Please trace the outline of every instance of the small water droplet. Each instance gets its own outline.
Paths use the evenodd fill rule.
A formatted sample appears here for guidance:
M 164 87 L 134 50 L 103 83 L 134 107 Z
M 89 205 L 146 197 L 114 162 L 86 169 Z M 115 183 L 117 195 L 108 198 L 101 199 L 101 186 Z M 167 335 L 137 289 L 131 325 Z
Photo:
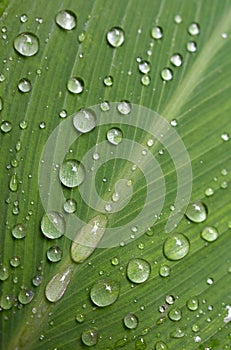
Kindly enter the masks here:
M 195 298 L 190 298 L 186 303 L 187 308 L 192 311 L 196 311 L 197 310 L 199 306 L 199 302 L 197 298 L 193 297 Z
M 85 33 L 83 32 L 81 33 L 80 33 L 78 37 L 78 40 L 81 44 L 85 39 Z
M 61 299 L 61 298 L 64 294 L 70 282 L 73 269 L 70 267 L 63 272 L 59 272 L 51 278 L 51 279 L 46 286 L 45 293 L 46 298 L 51 302 L 56 302 Z
M 212 285 L 214 282 L 213 278 L 208 278 L 206 282 L 207 282 L 208 285 Z
M 119 103 L 118 104 L 117 108 L 119 112 L 120 113 L 124 115 L 126 115 L 130 113 L 131 111 L 131 106 L 130 102 L 126 101 L 122 101 Z
M 169 68 L 164 68 L 161 72 L 161 78 L 165 81 L 169 81 L 173 79 L 173 73 L 171 69 Z
M 145 75 L 141 77 L 141 81 L 142 85 L 146 86 L 150 85 L 151 81 L 151 79 L 149 75 Z
M 57 246 L 52 246 L 54 247 L 50 247 L 47 251 L 47 257 L 49 261 L 54 262 L 59 262 L 62 258 L 62 253 L 63 255 L 62 249 L 61 249 Z
M 31 82 L 28 79 L 24 78 L 20 80 L 18 84 L 18 88 L 20 92 L 25 93 L 30 92 L 32 88 Z
M 26 226 L 24 224 L 18 223 L 20 224 L 16 224 L 13 228 L 11 232 L 13 237 L 17 239 L 21 239 L 25 237 L 26 235 Z
M 119 27 L 115 27 L 113 28 L 107 32 L 107 40 L 110 45 L 115 48 L 120 47 L 123 43 L 125 39 L 124 31 L 120 28 Z
M 196 42 L 192 41 L 189 41 L 186 46 L 188 52 L 193 53 L 197 51 L 197 46 Z
M 191 221 L 197 223 L 205 221 L 207 217 L 207 207 L 202 202 L 198 201 L 190 204 L 189 205 L 185 213 L 186 217 Z
M 19 125 L 22 130 L 26 129 L 28 125 L 27 121 L 23 120 L 24 121 L 21 121 Z
M 60 118 L 66 118 L 67 116 L 67 112 L 64 108 L 63 110 L 61 110 L 59 114 Z
M 0 280 L 2 281 L 6 280 L 9 276 L 9 272 L 7 267 L 5 265 L 1 264 L 0 265 Z
M 208 197 L 213 195 L 214 194 L 214 190 L 213 189 L 209 187 L 209 189 L 208 187 L 205 191 L 205 195 Z
M 152 38 L 153 38 L 157 40 L 162 38 L 163 36 L 163 31 L 161 27 L 157 26 L 156 26 L 152 29 L 151 34 Z
M 19 152 L 21 149 L 21 141 L 20 140 L 18 141 L 17 142 L 15 146 L 16 151 Z
M 62 236 L 65 232 L 65 222 L 63 217 L 60 213 L 56 212 L 48 212 L 50 213 L 45 213 L 42 219 L 41 224 L 41 229 L 43 234 L 48 238 L 52 239 L 56 239 Z
M 3 296 L 5 295 L 2 295 L 0 301 L 0 307 L 5 310 L 9 310 L 13 305 L 13 301 L 14 302 L 12 298 L 13 297 L 8 296 L 10 295 Z
M 97 330 L 95 328 L 91 328 L 89 329 L 85 329 L 82 333 L 81 339 L 82 339 L 83 344 L 89 347 L 92 346 L 96 345 L 98 342 L 99 336 Z
M 188 30 L 189 34 L 193 36 L 199 35 L 200 33 L 200 29 L 199 24 L 195 23 L 193 23 L 189 25 Z
M 201 233 L 201 239 L 202 237 L 205 241 L 209 242 L 212 242 L 216 240 L 218 237 L 218 230 L 214 227 L 212 226 L 208 226 L 204 228 Z
M 67 82 L 67 87 L 68 91 L 74 94 L 79 94 L 83 92 L 84 86 L 84 81 L 79 77 L 71 77 Z
M 117 257 L 113 257 L 111 260 L 111 263 L 113 266 L 117 266 L 119 263 L 119 259 Z
M 59 178 L 63 185 L 69 188 L 73 188 L 78 186 L 84 181 L 85 177 L 85 170 L 82 164 L 76 160 L 72 159 L 71 159 L 64 161 L 59 170 Z
M 200 328 L 198 324 L 193 324 L 192 326 L 192 330 L 193 332 L 197 332 L 201 329 Z
M 148 147 L 152 147 L 154 143 L 154 140 L 153 139 L 149 139 L 147 142 L 147 145 Z
M 171 56 L 170 61 L 175 67 L 179 67 L 183 64 L 183 60 L 181 55 L 177 53 Z
M 34 292 L 31 290 L 29 290 L 25 288 L 24 288 L 19 292 L 18 297 L 18 299 L 21 304 L 27 304 L 31 302 L 34 296 Z
M 230 139 L 230 135 L 226 132 L 225 132 L 221 134 L 221 139 L 224 141 L 228 141 Z
M 114 85 L 113 84 L 113 80 L 112 76 L 106 76 L 103 81 L 104 81 L 104 85 L 109 87 L 110 86 Z
M 27 22 L 28 18 L 29 17 L 25 14 L 22 14 L 20 17 L 20 21 L 23 23 Z
M 159 341 L 157 342 L 156 342 L 155 346 L 155 350 L 168 350 L 168 346 L 163 341 Z
M 100 154 L 98 152 L 94 152 L 92 156 L 93 160 L 99 160 L 100 158 Z
M 96 116 L 93 110 L 86 108 L 87 109 L 82 109 L 76 112 L 73 117 L 73 124 L 76 129 L 77 130 L 82 133 L 86 133 L 89 132 L 95 128 L 96 124 Z
M 174 17 L 174 21 L 177 25 L 178 24 L 182 23 L 183 19 L 181 15 L 177 15 Z
M 4 133 L 8 133 L 12 130 L 12 126 L 11 122 L 7 121 L 3 121 L 1 124 L 1 131 Z
M 146 74 L 150 71 L 151 67 L 150 63 L 147 61 L 141 61 L 138 66 L 140 72 Z
M 6 79 L 4 74 L 0 74 L 0 82 L 4 82 L 5 80 Z
M 77 208 L 77 204 L 75 200 L 73 199 L 67 199 L 64 204 L 63 207 L 65 212 L 70 214 L 76 212 Z
M 171 319 L 173 321 L 179 321 L 181 318 L 182 317 L 181 310 L 177 308 L 173 308 L 175 309 L 170 310 L 168 314 L 169 319 Z
M 159 271 L 159 275 L 162 277 L 168 277 L 170 274 L 170 267 L 168 265 L 164 265 L 160 267 Z
M 189 251 L 190 245 L 189 241 L 186 236 L 180 233 L 170 235 L 164 242 L 163 250 L 165 257 L 170 260 L 179 260 L 183 258 L 187 255 Z
M 85 315 L 83 313 L 79 313 L 78 315 L 77 313 L 75 320 L 76 318 L 76 322 L 81 323 L 83 323 L 85 320 Z
M 45 129 L 46 127 L 46 123 L 45 122 L 41 122 L 39 125 L 40 130 L 41 129 Z
M 123 136 L 122 131 L 118 128 L 112 128 L 107 131 L 107 139 L 110 143 L 114 145 L 119 145 L 117 144 L 121 143 Z
M 17 174 L 13 174 L 11 178 L 9 183 L 9 187 L 12 192 L 16 192 L 18 189 L 18 179 Z
M 108 101 L 104 101 L 100 103 L 100 109 L 104 112 L 110 110 L 110 105 Z
M 58 26 L 65 30 L 71 30 L 75 28 L 77 24 L 77 18 L 74 12 L 73 12 L 69 10 L 62 10 L 58 12 L 55 18 L 55 21 Z
M 129 329 L 133 329 L 137 328 L 138 324 L 138 320 L 137 316 L 134 313 L 131 313 L 127 314 L 124 318 L 124 323 L 125 327 L 127 327 Z
M 25 56 L 29 57 L 35 55 L 39 50 L 39 42 L 38 38 L 35 34 L 28 32 L 24 33 L 21 33 L 15 38 L 14 43 L 14 47 L 17 52 L 23 56 Z
M 105 307 L 114 303 L 118 298 L 120 290 L 120 286 L 119 282 L 114 280 L 108 279 L 101 279 L 92 286 L 90 293 L 90 297 L 93 303 L 98 306 L 101 307 Z
M 184 333 L 182 329 L 180 328 L 176 328 L 175 330 L 170 333 L 170 336 L 173 338 L 180 338 L 184 337 L 185 334 Z
M 37 287 L 42 283 L 42 276 L 40 275 L 36 275 L 38 276 L 35 276 L 32 280 L 33 285 Z
M 150 275 L 151 269 L 150 265 L 146 260 L 138 258 L 134 258 L 130 260 L 127 266 L 127 276 L 130 281 L 136 283 L 142 283 L 146 281 L 149 277 Z
M 20 257 L 16 256 L 13 256 L 10 260 L 10 264 L 11 266 L 16 268 L 17 267 L 20 265 Z
M 135 350 L 145 350 L 147 347 L 147 345 L 144 339 L 145 338 L 140 338 L 136 340 L 135 343 Z

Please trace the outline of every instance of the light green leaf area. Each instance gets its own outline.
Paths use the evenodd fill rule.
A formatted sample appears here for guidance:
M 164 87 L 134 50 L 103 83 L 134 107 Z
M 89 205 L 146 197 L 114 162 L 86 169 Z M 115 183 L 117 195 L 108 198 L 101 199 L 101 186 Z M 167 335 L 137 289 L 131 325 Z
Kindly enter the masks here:
M 186 349 L 231 349 L 230 314 L 231 292 L 230 186 L 231 172 L 230 149 L 231 72 L 230 68 L 231 4 L 229 0 L 193 1 L 83 0 L 45 1 L 0 1 L 1 20 L 0 61 L 1 131 L 0 135 L 1 239 L 0 264 L 4 264 L 6 271 L 1 269 L 0 348 L 5 350 L 70 349 L 86 349 L 88 340 L 96 339 L 95 349 Z M 40 187 L 38 176 L 44 146 L 54 129 L 69 118 L 62 118 L 64 111 L 70 116 L 80 109 L 95 106 L 97 113 L 110 116 L 113 106 L 124 100 L 138 107 L 137 111 L 147 108 L 165 119 L 182 140 L 190 157 L 193 176 L 190 202 L 201 201 L 207 208 L 206 220 L 199 223 L 188 220 L 183 214 L 188 201 L 182 209 L 182 218 L 171 234 L 164 229 L 173 210 L 179 184 L 171 150 L 155 138 L 152 147 L 146 144 L 151 137 L 152 123 L 147 126 L 150 134 L 139 127 L 117 123 L 98 126 L 72 144 L 65 158 L 81 160 L 87 151 L 106 140 L 106 134 L 110 127 L 119 127 L 123 133 L 122 145 L 125 138 L 137 143 L 154 156 L 164 175 L 165 187 L 163 208 L 156 219 L 153 207 L 153 226 L 136 239 L 136 228 L 131 226 L 125 233 L 130 239 L 113 247 L 92 249 L 93 253 L 78 265 L 71 258 L 71 240 L 65 236 L 52 240 L 45 237 L 40 228 L 44 210 L 39 193 Z M 139 168 L 140 159 L 146 155 L 137 153 L 137 169 L 131 172 L 132 162 L 121 159 L 111 159 L 98 169 L 95 179 L 95 188 L 98 196 L 106 201 L 110 200 L 118 180 L 125 179 L 132 184 L 131 197 L 125 207 L 116 213 L 106 212 L 108 228 L 124 227 L 141 212 L 147 194 L 146 175 Z M 72 189 L 59 184 L 66 199 L 73 198 L 77 203 L 76 215 L 86 224 L 100 212 L 99 208 L 92 208 L 83 199 L 80 192 L 82 184 Z M 165 240 L 172 234 L 183 233 L 189 245 L 189 252 L 178 260 L 169 260 L 163 249 Z M 66 270 L 70 281 L 63 296 L 55 304 L 45 298 L 45 287 L 58 272 L 62 275 Z M 14 41 L 19 33 L 31 32 L 39 38 L 39 51 L 30 57 L 21 56 L 14 48 Z M 66 31 L 55 23 L 57 12 L 68 9 L 77 15 L 77 27 Z M 115 49 L 107 42 L 107 32 L 114 27 L 123 28 L 125 42 Z M 84 83 L 83 91 L 77 95 L 67 90 L 67 81 L 72 77 L 80 77 Z M 211 242 L 201 238 L 201 232 L 207 226 L 217 228 L 218 238 Z M 51 262 L 47 257 L 47 250 L 56 245 L 63 251 L 61 261 Z M 26 226 L 26 237 L 19 239 L 13 237 L 12 229 L 18 223 Z M 140 59 L 150 62 L 149 78 L 139 71 Z M 24 78 L 28 79 L 32 86 L 29 92 L 19 91 L 18 84 Z M 60 134 L 50 152 L 52 161 L 60 151 Z M 155 40 L 151 34 L 155 26 L 162 27 L 163 37 Z M 174 54 L 181 54 L 183 65 L 175 66 L 170 60 Z M 106 294 L 101 280 L 111 280 L 112 294 Z M 104 153 L 109 156 L 120 147 L 107 143 Z M 160 74 L 165 67 L 170 69 L 171 80 L 165 82 Z M 103 113 L 98 105 L 105 100 L 111 103 L 111 109 Z M 137 316 L 125 322 L 136 326 L 130 329 L 124 324 L 124 317 L 131 312 Z M 195 311 L 189 309 L 188 300 L 196 298 L 199 304 Z M 198 23 L 199 33 L 195 35 L 188 29 L 191 23 Z M 136 271 L 139 262 L 144 265 L 144 277 Z M 112 86 L 105 86 L 104 79 L 110 75 L 113 80 Z M 170 267 L 169 277 L 160 276 L 165 270 L 163 266 Z M 146 115 L 141 113 L 137 118 L 143 126 Z M 84 258 L 91 253 L 91 248 L 82 251 Z M 54 162 L 52 172 L 58 176 L 58 168 Z M 37 277 L 42 278 L 40 286 L 35 286 Z M 190 179 L 185 178 L 185 185 L 190 189 Z M 52 293 L 61 294 L 54 284 Z M 152 192 L 154 204 L 159 195 Z M 24 289 L 34 292 L 23 296 Z M 123 121 L 130 116 L 121 115 Z M 93 192 L 89 186 L 89 199 Z M 11 123 L 12 130 L 5 132 Z M 126 271 L 129 262 L 129 277 Z

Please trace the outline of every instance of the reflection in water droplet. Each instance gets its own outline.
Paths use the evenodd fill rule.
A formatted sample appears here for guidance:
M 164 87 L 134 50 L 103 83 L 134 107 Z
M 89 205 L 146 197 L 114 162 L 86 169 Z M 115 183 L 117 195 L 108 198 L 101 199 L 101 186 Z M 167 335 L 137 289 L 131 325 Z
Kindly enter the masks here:
M 52 239 L 56 239 L 62 236 L 65 232 L 65 224 L 63 216 L 60 213 L 56 212 L 48 212 L 50 213 L 45 213 L 42 219 L 41 224 L 41 229 L 44 235 L 48 238 Z
M 20 224 L 16 224 L 13 228 L 11 232 L 13 237 L 17 239 L 21 239 L 25 237 L 26 235 L 26 226 L 24 224 L 18 223 Z
M 27 32 L 26 33 L 22 33 L 17 36 L 14 41 L 14 47 L 17 52 L 23 56 L 27 56 L 27 57 L 35 55 L 38 52 L 39 48 L 39 42 L 38 38 L 35 34 Z
M 207 217 L 207 207 L 202 202 L 198 201 L 190 204 L 189 205 L 185 213 L 186 217 L 193 222 L 197 223 L 205 221 Z
M 143 259 L 135 258 L 130 260 L 127 266 L 127 276 L 130 281 L 136 283 L 142 283 L 146 281 L 149 278 L 151 270 L 150 264 L 145 260 Z
M 85 170 L 82 164 L 76 160 L 72 159 L 71 159 L 64 161 L 59 170 L 59 178 L 63 185 L 69 188 L 73 188 L 80 185 L 84 180 L 85 176 Z
M 150 85 L 151 81 L 151 80 L 150 76 L 146 75 L 145 75 L 141 77 L 141 81 L 142 85 L 146 86 Z
M 131 111 L 131 106 L 130 102 L 126 101 L 122 101 L 119 103 L 118 104 L 117 108 L 119 112 L 120 113 L 124 115 L 126 115 L 130 113 Z
M 6 280 L 9 276 L 9 272 L 7 267 L 5 265 L 1 264 L 0 265 L 0 280 L 2 281 Z
M 90 293 L 90 297 L 93 303 L 96 305 L 100 307 L 104 307 L 113 304 L 117 299 L 119 295 L 120 290 L 120 286 L 119 282 L 114 280 L 108 279 L 102 279 L 95 283 L 92 287 Z
M 58 272 L 57 274 L 53 276 L 46 286 L 45 293 L 46 298 L 51 302 L 56 302 L 61 299 L 61 298 L 64 294 L 70 282 L 73 270 L 70 267 L 63 272 Z
M 202 237 L 205 241 L 209 242 L 212 242 L 216 240 L 218 237 L 218 231 L 215 227 L 209 226 L 208 226 L 204 228 L 201 233 L 201 239 Z
M 157 26 L 156 26 L 152 29 L 151 34 L 151 35 L 154 39 L 158 39 L 157 40 L 162 38 L 163 36 L 163 31 L 161 27 Z
M 168 350 L 168 346 L 163 341 L 159 341 L 157 342 L 156 342 L 155 346 L 155 350 Z
M 62 258 L 62 253 L 63 255 L 62 249 L 61 249 L 57 246 L 52 246 L 54 247 L 50 247 L 47 251 L 47 257 L 49 261 L 54 262 L 59 262 Z
M 13 256 L 10 260 L 10 264 L 11 266 L 16 268 L 17 267 L 20 265 L 20 257 L 16 256 Z
M 58 12 L 55 18 L 55 21 L 57 25 L 63 29 L 67 30 L 71 30 L 75 28 L 77 24 L 77 19 L 75 13 L 69 10 L 62 10 Z
M 18 84 L 18 87 L 19 91 L 23 92 L 24 93 L 30 92 L 32 87 L 31 83 L 28 79 L 24 78 L 20 80 Z
M 146 74 L 150 71 L 151 67 L 149 62 L 147 61 L 142 61 L 140 62 L 138 68 L 139 66 L 139 71 L 142 73 Z
M 168 265 L 164 265 L 160 267 L 159 271 L 159 275 L 162 277 L 168 277 L 170 274 L 170 267 Z
M 124 318 L 124 323 L 125 327 L 127 327 L 129 329 L 133 329 L 137 328 L 138 324 L 138 320 L 137 316 L 134 313 L 131 313 L 127 314 Z
M 84 81 L 79 77 L 72 77 L 68 80 L 67 85 L 67 87 L 68 91 L 74 94 L 78 94 L 82 93 L 82 92 L 84 88 Z
M 113 84 L 113 80 L 112 76 L 106 76 L 104 79 L 104 85 L 107 86 L 112 86 Z
M 97 330 L 95 328 L 91 328 L 89 329 L 85 329 L 82 333 L 81 339 L 82 339 L 83 344 L 90 347 L 96 345 L 98 342 L 98 338 L 99 338 Z
M 161 78 L 165 81 L 169 81 L 173 79 L 173 73 L 171 69 L 169 68 L 164 68 L 161 72 Z
M 170 310 L 168 314 L 169 319 L 171 319 L 173 321 L 179 321 L 181 318 L 182 317 L 181 310 L 177 308 Z
M 9 183 L 9 187 L 12 192 L 16 192 L 18 189 L 18 179 L 17 174 L 13 174 L 11 178 Z
M 199 35 L 200 31 L 200 28 L 198 24 L 197 23 L 193 23 L 189 25 L 188 30 L 189 34 L 193 36 Z
M 21 304 L 27 304 L 31 302 L 34 296 L 34 292 L 31 290 L 29 290 L 25 288 L 21 290 L 18 295 L 18 299 Z
M 197 46 L 196 42 L 192 41 L 189 41 L 186 46 L 188 52 L 192 53 L 197 51 Z
M 3 121 L 1 124 L 1 130 L 3 133 L 7 133 L 11 131 L 12 129 L 12 124 L 8 121 Z
M 73 117 L 73 124 L 76 129 L 80 132 L 82 133 L 86 133 L 94 129 L 96 125 L 96 115 L 94 111 L 90 109 L 86 108 L 87 109 L 82 109 L 76 112 Z
M 70 214 L 75 212 L 77 208 L 77 204 L 75 200 L 73 199 L 67 199 L 64 204 L 63 207 L 65 212 Z
M 192 311 L 196 311 L 197 310 L 199 306 L 199 302 L 197 298 L 190 298 L 186 303 L 187 308 Z
M 175 233 L 177 234 L 173 234 L 166 239 L 164 243 L 163 250 L 164 254 L 168 260 L 179 260 L 186 256 L 189 252 L 190 244 L 187 238 L 187 237 L 180 233 Z
M 181 55 L 177 53 L 177 54 L 172 55 L 170 59 L 170 61 L 174 66 L 179 67 L 182 65 L 183 61 L 183 60 Z
M 123 136 L 122 131 L 118 128 L 112 128 L 107 131 L 107 139 L 110 143 L 114 145 L 119 145 L 117 144 L 121 143 Z
M 120 47 L 123 43 L 125 39 L 124 31 L 120 28 L 119 27 L 115 27 L 108 31 L 107 36 L 107 40 L 109 44 L 113 47 Z

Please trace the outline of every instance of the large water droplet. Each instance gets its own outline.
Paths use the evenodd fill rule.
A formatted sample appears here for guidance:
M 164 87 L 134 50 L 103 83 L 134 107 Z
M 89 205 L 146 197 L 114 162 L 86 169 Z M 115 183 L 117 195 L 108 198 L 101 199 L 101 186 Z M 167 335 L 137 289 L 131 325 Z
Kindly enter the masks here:
M 112 128 L 107 131 L 107 138 L 110 143 L 114 145 L 119 145 L 117 144 L 121 143 L 123 136 L 122 131 L 118 128 Z
M 57 246 L 52 246 L 54 247 L 50 247 L 47 251 L 47 257 L 49 261 L 53 262 L 57 262 L 61 260 L 62 258 L 62 253 L 63 255 L 62 249 L 61 249 Z
M 118 104 L 117 108 L 119 112 L 120 113 L 124 115 L 126 115 L 130 113 L 131 111 L 131 106 L 130 102 L 126 101 L 122 101 L 119 103 Z
M 77 204 L 75 200 L 73 199 L 67 199 L 64 204 L 63 207 L 65 212 L 70 214 L 76 212 L 77 206 Z
M 179 321 L 181 318 L 182 317 L 181 310 L 177 308 L 173 308 L 175 309 L 170 310 L 168 314 L 169 319 L 171 319 L 173 321 Z
M 151 36 L 155 39 L 157 40 L 162 38 L 163 36 L 163 31 L 161 27 L 157 26 L 156 26 L 152 29 L 151 34 Z
M 150 275 L 151 269 L 150 265 L 146 260 L 138 258 L 134 258 L 129 261 L 127 268 L 127 276 L 131 282 L 138 283 L 142 283 L 146 281 L 149 277 Z
M 64 186 L 71 188 L 73 188 L 80 185 L 84 180 L 85 176 L 85 170 L 82 164 L 76 160 L 72 159 L 71 159 L 64 161 L 60 168 L 59 172 L 59 176 L 60 180 Z
M 5 265 L 1 264 L 0 265 L 0 280 L 2 281 L 6 280 L 9 276 L 9 272 L 7 267 Z
M 67 84 L 67 87 L 68 91 L 74 94 L 78 94 L 82 93 L 82 92 L 84 88 L 84 82 L 81 78 L 77 77 L 72 77 L 68 80 Z
M 96 345 L 98 342 L 98 338 L 99 338 L 97 330 L 94 328 L 89 328 L 91 329 L 86 329 L 82 332 L 82 336 L 81 336 L 83 344 L 90 347 Z
M 97 215 L 81 228 L 76 237 L 76 241 L 77 242 L 73 241 L 71 247 L 71 256 L 74 261 L 78 263 L 81 263 L 89 257 L 93 252 L 97 246 L 101 239 L 105 231 L 107 223 L 107 218 L 103 215 Z
M 207 207 L 202 202 L 198 201 L 197 202 L 191 203 L 188 207 L 185 214 L 187 218 L 193 222 L 195 222 L 197 223 L 205 221 L 207 217 Z
M 183 61 L 183 60 L 181 55 L 177 53 L 177 54 L 172 55 L 170 59 L 170 62 L 176 67 L 180 67 L 182 65 Z
M 62 236 L 65 232 L 65 222 L 63 217 L 60 213 L 56 212 L 48 212 L 50 213 L 45 213 L 42 219 L 41 224 L 41 229 L 44 235 L 48 238 L 52 239 L 56 239 Z
M 38 52 L 39 48 L 39 42 L 38 38 L 35 34 L 27 32 L 26 33 L 22 33 L 17 36 L 14 41 L 14 46 L 15 50 L 23 56 L 27 56 L 27 57 L 35 55 Z
M 20 80 L 18 84 L 18 88 L 20 92 L 26 93 L 31 91 L 32 86 L 30 81 L 28 79 L 24 78 Z
M 9 183 L 9 187 L 12 192 L 16 192 L 18 189 L 18 179 L 17 174 L 13 174 L 11 178 Z
M 86 133 L 94 129 L 96 125 L 96 115 L 94 111 L 90 109 L 82 109 L 80 110 L 74 114 L 73 119 L 73 124 L 76 129 L 80 132 L 82 133 Z
M 13 237 L 17 239 L 21 239 L 25 237 L 26 235 L 26 226 L 24 224 L 18 223 L 20 224 L 17 224 L 13 227 L 12 232 Z
M 138 68 L 139 66 L 139 71 L 142 73 L 146 74 L 150 71 L 151 67 L 149 62 L 147 61 L 142 61 L 140 62 Z
M 173 73 L 171 69 L 169 68 L 164 68 L 161 72 L 161 78 L 165 81 L 169 81 L 173 79 Z
M 45 293 L 46 298 L 51 302 L 56 302 L 61 299 L 61 298 L 64 294 L 70 282 L 73 269 L 72 270 L 70 266 L 68 269 L 67 269 L 63 272 L 59 272 L 55 275 L 51 279 L 46 286 Z
M 100 307 L 104 307 L 113 304 L 117 299 L 119 295 L 120 290 L 120 286 L 119 282 L 114 280 L 108 279 L 102 279 L 95 283 L 91 289 L 90 293 L 90 297 L 93 303 L 98 306 Z
M 215 227 L 209 226 L 208 226 L 204 228 L 201 233 L 201 239 L 202 237 L 205 241 L 209 242 L 212 242 L 216 240 L 218 237 L 218 231 Z
M 25 288 L 24 288 L 19 292 L 18 297 L 18 299 L 21 304 L 27 304 L 31 302 L 34 296 L 34 292 L 31 290 L 29 290 Z
M 189 34 L 193 36 L 199 35 L 200 31 L 200 28 L 198 24 L 197 23 L 193 23 L 189 25 L 188 30 Z
M 189 252 L 190 244 L 187 238 L 187 237 L 180 233 L 175 233 L 177 234 L 173 234 L 166 239 L 164 243 L 163 250 L 164 254 L 168 260 L 179 260 L 186 256 Z
M 3 121 L 1 124 L 1 128 L 0 126 L 2 132 L 5 133 L 7 133 L 11 131 L 12 130 L 12 126 L 11 122 L 7 121 Z
M 186 303 L 187 308 L 192 311 L 196 311 L 198 309 L 199 303 L 198 299 L 194 297 L 195 298 L 190 298 Z
M 75 13 L 69 10 L 62 10 L 58 12 L 55 18 L 56 24 L 63 29 L 67 30 L 71 30 L 75 28 L 77 24 L 77 19 Z
M 157 341 L 159 342 L 156 342 L 155 346 L 155 350 L 168 350 L 168 348 L 167 344 L 162 341 Z
M 107 40 L 109 44 L 113 47 L 120 47 L 123 43 L 125 39 L 124 31 L 120 28 L 119 27 L 115 27 L 108 31 L 107 36 Z
M 133 313 L 131 313 L 127 314 L 124 318 L 124 323 L 125 327 L 130 328 L 128 329 L 133 329 L 137 328 L 138 324 L 138 320 L 137 316 Z

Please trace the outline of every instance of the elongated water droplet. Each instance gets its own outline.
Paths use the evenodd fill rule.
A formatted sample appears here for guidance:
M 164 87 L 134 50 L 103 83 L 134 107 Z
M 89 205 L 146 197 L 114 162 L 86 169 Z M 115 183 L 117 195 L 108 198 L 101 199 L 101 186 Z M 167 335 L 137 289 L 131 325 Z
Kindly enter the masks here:
M 175 67 L 180 67 L 182 65 L 183 61 L 183 60 L 181 55 L 177 53 L 178 54 L 173 54 L 175 55 L 171 56 L 170 61 Z
M 86 133 L 89 132 L 95 128 L 96 124 L 96 115 L 94 111 L 90 109 L 86 108 L 88 109 L 82 109 L 75 113 L 73 117 L 73 124 L 76 129 L 77 130 L 82 133 Z
M 142 73 L 146 74 L 150 71 L 151 67 L 150 63 L 147 61 L 142 61 L 140 62 L 138 68 L 139 66 L 139 71 Z
M 199 306 L 199 302 L 197 298 L 190 298 L 186 303 L 187 308 L 192 311 L 196 311 L 197 310 Z
M 167 344 L 162 341 L 157 341 L 159 342 L 156 342 L 155 346 L 155 350 L 168 350 L 168 348 Z
M 157 40 L 161 39 L 163 36 L 163 31 L 161 27 L 157 26 L 156 26 L 152 29 L 151 34 L 152 38 L 153 38 Z
M 124 31 L 120 28 L 119 27 L 115 27 L 108 31 L 107 36 L 107 40 L 110 45 L 115 48 L 120 47 L 123 43 L 125 39 Z
M 133 329 L 137 328 L 138 324 L 138 320 L 137 316 L 134 313 L 131 313 L 127 314 L 124 318 L 124 323 L 125 327 L 127 327 L 129 329 Z
M 44 235 L 48 238 L 52 239 L 56 239 L 62 236 L 65 232 L 65 222 L 63 217 L 60 213 L 56 212 L 48 212 L 50 213 L 45 213 L 42 219 L 41 224 L 41 229 Z
M 161 72 L 161 78 L 165 81 L 169 81 L 173 79 L 173 73 L 171 69 L 169 68 L 164 68 Z
M 9 276 L 9 272 L 7 267 L 5 265 L 1 264 L 0 265 L 0 280 L 2 281 L 6 280 Z
M 98 342 L 98 340 L 99 336 L 97 330 L 95 328 L 91 328 L 89 329 L 85 329 L 82 333 L 81 339 L 82 339 L 83 344 L 89 347 L 96 345 Z
M 205 241 L 209 242 L 212 242 L 216 240 L 218 237 L 218 231 L 215 227 L 209 226 L 208 226 L 204 228 L 201 233 L 201 239 L 202 237 Z
M 142 283 L 146 281 L 149 278 L 151 270 L 150 264 L 145 260 L 144 259 L 134 258 L 129 261 L 127 268 L 127 276 L 131 282 L 138 283 Z
M 14 47 L 17 52 L 23 56 L 27 56 L 27 57 L 35 55 L 38 52 L 39 48 L 39 42 L 38 38 L 35 34 L 27 32 L 23 33 L 22 33 L 17 36 L 14 41 Z
M 51 278 L 51 279 L 46 286 L 45 293 L 46 298 L 51 302 L 56 302 L 61 299 L 61 298 L 64 294 L 70 282 L 73 270 L 74 269 L 70 267 L 65 270 L 66 271 L 60 272 L 59 272 Z
M 117 144 L 121 143 L 123 136 L 122 131 L 118 128 L 112 128 L 107 131 L 107 138 L 110 143 L 114 145 L 119 145 Z
M 119 295 L 120 290 L 120 286 L 119 282 L 114 280 L 108 279 L 102 279 L 95 283 L 92 287 L 90 293 L 90 297 L 93 303 L 98 306 L 101 307 L 105 307 L 114 303 L 117 299 Z
M 188 52 L 193 53 L 197 51 L 197 46 L 196 42 L 192 41 L 189 41 L 186 46 Z
M 173 234 L 166 239 L 164 243 L 163 250 L 164 254 L 168 260 L 179 260 L 186 256 L 189 252 L 190 244 L 187 238 L 187 237 L 180 233 L 175 233 L 177 234 Z
M 193 23 L 189 25 L 188 30 L 189 34 L 193 36 L 199 35 L 200 31 L 200 29 L 199 24 L 195 23 Z
M 97 246 L 101 239 L 106 229 L 107 221 L 106 216 L 102 215 L 97 215 L 81 228 L 76 237 L 75 241 L 72 242 L 71 249 L 71 256 L 74 261 L 78 263 L 81 263 L 89 257 L 93 252 Z
M 81 78 L 77 77 L 72 77 L 68 80 L 67 84 L 67 87 L 68 91 L 74 94 L 78 94 L 82 93 L 82 92 L 84 88 L 84 82 Z
M 49 261 L 54 262 L 59 262 L 62 258 L 62 253 L 63 255 L 62 249 L 61 249 L 57 246 L 52 246 L 54 247 L 50 247 L 47 251 L 47 257 Z
M 58 12 L 55 18 L 56 24 L 60 27 L 65 30 L 71 30 L 75 28 L 77 24 L 77 18 L 74 12 L 73 12 L 69 10 L 62 10 Z
M 160 276 L 163 277 L 168 277 L 170 274 L 170 267 L 168 265 L 164 265 L 160 267 L 159 272 Z
M 21 290 L 18 295 L 18 299 L 21 304 L 27 304 L 31 302 L 34 296 L 34 292 L 31 290 L 29 290 L 25 288 Z
M 130 102 L 126 101 L 122 101 L 119 103 L 118 104 L 117 108 L 119 112 L 120 113 L 124 115 L 126 115 L 130 113 L 131 111 L 131 106 Z
M 24 78 L 20 80 L 18 84 L 18 88 L 20 92 L 25 93 L 30 92 L 32 87 L 30 80 L 29 80 L 25 78 Z
M 171 319 L 173 321 L 179 321 L 181 318 L 182 317 L 181 310 L 177 308 L 173 308 L 175 309 L 170 310 L 168 314 L 169 319 Z
M 207 217 L 207 207 L 202 202 L 198 201 L 190 204 L 189 205 L 185 213 L 186 217 L 193 222 L 197 223 L 205 221 Z
M 77 204 L 75 200 L 73 199 L 67 199 L 64 204 L 63 207 L 65 212 L 70 214 L 76 212 L 77 206 Z
M 9 183 L 9 187 L 12 192 L 16 192 L 18 189 L 18 179 L 17 174 L 13 174 L 11 178 Z
M 13 237 L 17 239 L 21 239 L 25 237 L 26 235 L 26 226 L 24 224 L 18 223 L 20 224 L 16 224 L 13 228 L 11 232 Z
M 85 170 L 82 164 L 76 160 L 72 159 L 71 159 L 64 161 L 60 168 L 59 173 L 59 178 L 63 185 L 67 187 L 72 188 L 79 186 L 84 180 L 85 176 Z
M 8 133 L 12 130 L 12 126 L 11 122 L 7 121 L 3 121 L 1 124 L 1 131 L 4 133 Z
M 0 97 L 0 111 L 2 111 L 4 106 L 4 103 L 2 97 Z

